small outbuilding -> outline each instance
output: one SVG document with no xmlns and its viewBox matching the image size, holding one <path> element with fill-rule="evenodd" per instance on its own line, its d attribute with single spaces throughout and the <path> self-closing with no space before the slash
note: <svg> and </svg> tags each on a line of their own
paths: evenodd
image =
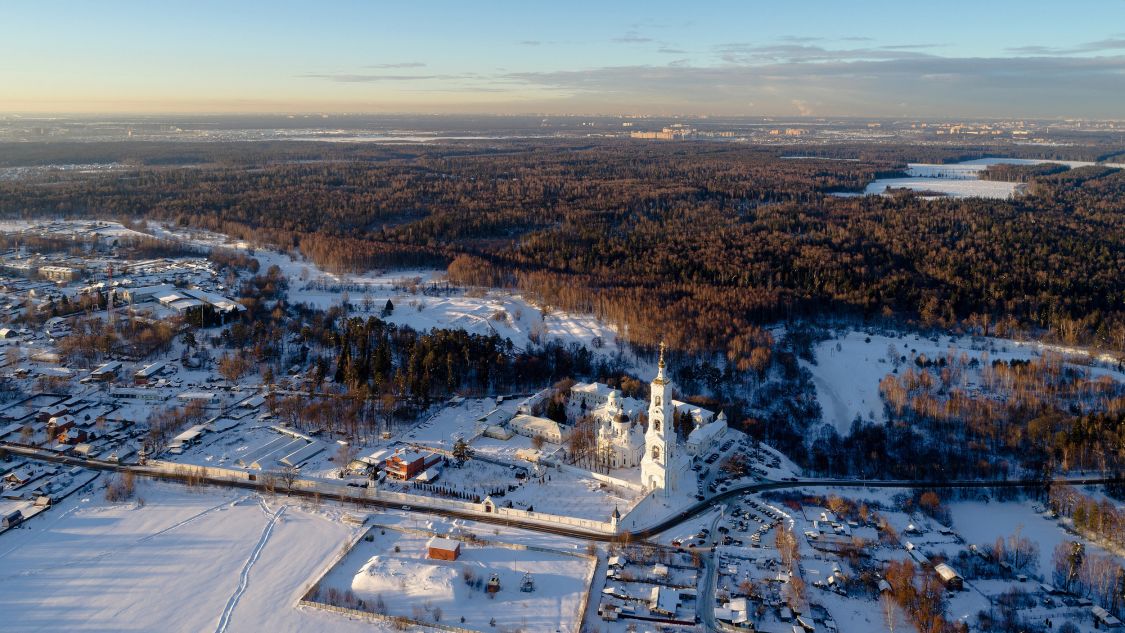
<svg viewBox="0 0 1125 633">
<path fill-rule="evenodd" d="M 963 589 L 963 578 L 951 567 L 944 563 L 939 563 L 934 567 L 934 571 L 948 588 L 959 591 Z"/>
<path fill-rule="evenodd" d="M 1093 606 L 1091 610 L 1097 626 L 1103 629 L 1117 629 L 1122 627 L 1122 623 L 1120 619 L 1110 613 L 1102 607 L 1098 606 Z"/>
<path fill-rule="evenodd" d="M 452 539 L 438 537 L 434 537 L 427 543 L 427 552 L 428 558 L 438 560 L 453 561 L 457 560 L 460 554 L 460 542 Z"/>
<path fill-rule="evenodd" d="M 15 510 L 3 516 L 0 520 L 0 528 L 8 529 L 19 525 L 23 520 L 23 516 L 20 510 Z"/>
</svg>

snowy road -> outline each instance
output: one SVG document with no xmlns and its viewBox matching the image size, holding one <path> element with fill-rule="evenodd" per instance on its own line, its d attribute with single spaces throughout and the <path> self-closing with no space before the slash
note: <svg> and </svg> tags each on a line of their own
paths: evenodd
<svg viewBox="0 0 1125 633">
<path fill-rule="evenodd" d="M 631 537 L 645 539 L 672 528 L 728 500 L 744 494 L 791 488 L 827 487 L 872 488 L 975 488 L 1040 486 L 1043 482 L 1038 479 L 990 480 L 953 480 L 947 481 L 913 480 L 794 479 L 786 481 L 773 481 L 745 484 L 696 503 L 679 513 L 647 527 L 629 532 Z M 603 542 L 616 541 L 621 535 L 586 530 L 558 524 L 550 524 L 496 516 L 485 513 L 449 510 L 434 505 L 385 501 L 356 497 L 354 492 L 294 487 L 290 495 L 368 505 L 381 508 L 392 507 L 415 512 L 521 528 L 533 531 Z M 198 480 L 198 476 L 193 477 L 180 473 L 101 461 L 63 456 L 41 449 L 0 442 L 0 446 L 13 453 L 37 460 L 118 472 L 131 471 L 138 476 L 174 481 Z M 265 482 L 203 477 L 201 482 L 209 485 L 265 491 Z M 1078 485 L 1125 483 L 1125 477 L 1057 477 L 1053 481 Z"/>
</svg>

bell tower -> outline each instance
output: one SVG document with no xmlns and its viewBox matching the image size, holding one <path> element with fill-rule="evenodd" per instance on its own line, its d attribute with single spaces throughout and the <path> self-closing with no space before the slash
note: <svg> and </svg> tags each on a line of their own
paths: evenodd
<svg viewBox="0 0 1125 633">
<path fill-rule="evenodd" d="M 650 384 L 650 404 L 648 412 L 648 428 L 645 434 L 645 452 L 642 461 L 642 483 L 649 492 L 659 490 L 665 496 L 672 487 L 673 481 L 671 475 L 672 465 L 676 451 L 676 435 L 673 427 L 674 413 L 670 398 L 670 381 L 666 378 L 664 356 L 665 344 L 661 342 L 657 375 Z"/>
</svg>

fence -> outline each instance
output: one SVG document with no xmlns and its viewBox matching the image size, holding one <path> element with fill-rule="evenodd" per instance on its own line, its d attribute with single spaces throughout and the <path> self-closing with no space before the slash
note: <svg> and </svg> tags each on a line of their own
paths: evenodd
<svg viewBox="0 0 1125 633">
<path fill-rule="evenodd" d="M 597 556 L 532 545 L 495 541 L 457 534 L 439 535 L 434 532 L 414 528 L 376 524 L 370 524 L 368 528 L 359 532 L 323 569 L 302 591 L 298 606 L 320 609 L 375 623 L 390 623 L 394 625 L 415 625 L 458 633 L 481 633 L 478 631 L 434 621 L 424 621 L 404 616 L 394 616 L 370 611 L 339 606 L 320 601 L 314 594 L 314 590 L 318 590 L 324 577 L 365 537 L 374 530 L 389 530 L 426 536 L 442 536 L 468 543 L 509 549 L 545 552 L 590 560 L 591 565 L 585 581 L 586 587 L 577 610 L 574 633 L 578 633 L 582 629 L 598 561 Z"/>
<path fill-rule="evenodd" d="M 486 509 L 483 513 L 527 521 L 542 522 L 580 528 L 597 532 L 612 534 L 616 532 L 616 522 L 609 522 L 530 511 L 520 509 L 492 506 L 491 513 Z M 477 506 L 479 512 L 484 503 L 482 506 Z"/>
<path fill-rule="evenodd" d="M 298 602 L 298 606 L 320 609 L 358 619 L 375 623 L 386 623 L 412 625 L 417 625 L 457 633 L 481 633 L 478 631 L 432 621 L 426 622 L 416 620 L 403 616 L 392 616 L 380 614 L 373 612 L 332 605 L 302 598 Z"/>
<path fill-rule="evenodd" d="M 616 532 L 616 523 L 502 507 L 487 499 L 482 503 L 471 503 L 462 501 L 368 488 L 357 488 L 322 479 L 292 479 L 292 489 L 333 494 L 345 499 L 376 501 L 386 503 L 408 505 L 412 507 L 450 510 L 483 516 L 496 516 L 529 522 L 574 527 L 599 533 L 612 534 Z M 147 466 L 134 469 L 140 474 L 148 470 L 185 477 L 196 477 L 243 482 L 255 481 L 275 486 L 277 490 L 284 491 L 289 484 L 285 474 L 267 471 L 255 472 L 237 469 L 183 464 L 161 461 L 150 461 Z"/>
<path fill-rule="evenodd" d="M 139 475 L 146 469 L 187 477 L 191 476 L 238 481 L 252 481 L 264 474 L 268 475 L 273 473 L 253 473 L 248 471 L 208 466 L 185 464 L 155 460 L 149 460 L 145 466 L 136 468 Z"/>
</svg>

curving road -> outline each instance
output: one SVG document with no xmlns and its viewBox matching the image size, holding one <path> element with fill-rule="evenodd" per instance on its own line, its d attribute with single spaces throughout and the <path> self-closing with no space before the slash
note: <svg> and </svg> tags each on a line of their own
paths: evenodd
<svg viewBox="0 0 1125 633">
<path fill-rule="evenodd" d="M 795 479 L 788 481 L 767 481 L 740 485 L 696 503 L 680 512 L 641 529 L 613 534 L 602 533 L 568 526 L 547 524 L 486 514 L 480 514 L 418 504 L 384 501 L 328 490 L 295 487 L 285 492 L 291 496 L 326 499 L 378 508 L 392 508 L 524 529 L 545 533 L 603 542 L 626 541 L 647 539 L 695 517 L 716 505 L 744 494 L 791 488 L 823 487 L 876 488 L 974 488 L 1039 486 L 1043 482 L 1037 479 L 928 481 L 920 480 Z M 200 483 L 216 486 L 268 491 L 266 482 L 233 480 L 166 471 L 142 466 L 61 455 L 39 448 L 0 442 L 0 448 L 21 456 L 40 461 L 59 463 L 103 471 L 118 472 L 130 471 L 139 476 L 170 481 Z M 1053 480 L 1079 485 L 1094 484 L 1125 483 L 1125 477 L 1083 477 L 1060 477 Z"/>
</svg>

